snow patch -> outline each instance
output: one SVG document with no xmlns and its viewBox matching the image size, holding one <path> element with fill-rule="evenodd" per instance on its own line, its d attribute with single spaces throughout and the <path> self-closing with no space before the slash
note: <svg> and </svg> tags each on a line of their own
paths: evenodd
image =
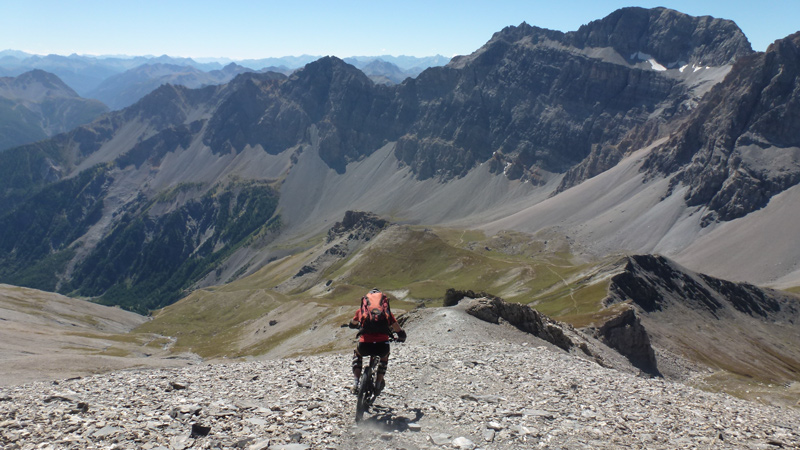
<svg viewBox="0 0 800 450">
<path fill-rule="evenodd" d="M 641 61 L 646 61 L 650 64 L 652 69 L 658 71 L 665 71 L 668 69 L 662 65 L 655 60 L 651 55 L 638 51 L 631 55 L 630 59 L 637 59 Z"/>
<path fill-rule="evenodd" d="M 658 71 L 667 71 L 666 67 L 663 66 L 653 59 L 648 59 L 647 62 L 649 62 L 651 66 L 652 69 Z"/>
</svg>

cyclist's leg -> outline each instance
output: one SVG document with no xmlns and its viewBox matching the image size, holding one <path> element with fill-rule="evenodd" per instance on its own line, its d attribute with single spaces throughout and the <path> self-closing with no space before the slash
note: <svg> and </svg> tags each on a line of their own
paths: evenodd
<svg viewBox="0 0 800 450">
<path fill-rule="evenodd" d="M 377 377 L 376 375 L 377 390 L 378 394 L 382 390 L 385 384 L 384 378 L 388 365 L 390 351 L 390 347 L 388 343 L 384 343 L 384 347 L 381 348 L 380 359 L 377 368 Z"/>
<path fill-rule="evenodd" d="M 362 372 L 363 359 L 362 355 L 359 351 L 360 343 L 354 351 L 352 362 L 352 369 L 354 377 L 354 381 L 353 385 L 354 389 L 357 389 L 359 379 L 360 379 Z"/>
</svg>

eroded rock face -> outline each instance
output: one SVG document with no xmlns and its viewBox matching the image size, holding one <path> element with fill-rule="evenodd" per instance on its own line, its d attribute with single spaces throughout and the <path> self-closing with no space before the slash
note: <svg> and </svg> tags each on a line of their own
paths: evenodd
<svg viewBox="0 0 800 450">
<path fill-rule="evenodd" d="M 369 240 L 376 235 L 390 223 L 387 220 L 369 212 L 357 211 L 346 211 L 342 221 L 335 223 L 328 232 L 327 242 L 332 242 L 335 238 L 347 235 L 352 238 L 360 238 L 365 240 Z"/>
<path fill-rule="evenodd" d="M 689 206 L 708 205 L 711 211 L 704 219 L 705 224 L 718 220 L 730 220 L 741 217 L 766 205 L 772 196 L 800 182 L 800 134 L 796 133 L 800 124 L 800 32 L 771 44 L 767 51 L 743 58 L 735 64 L 725 80 L 712 89 L 680 131 L 648 158 L 644 167 L 650 173 L 677 173 L 676 181 L 691 187 L 685 196 Z"/>
<path fill-rule="evenodd" d="M 508 27 L 495 34 L 489 42 L 471 55 L 454 58 L 447 67 L 430 69 L 399 87 L 405 109 L 409 99 L 417 98 L 416 117 L 410 128 L 398 141 L 395 154 L 422 178 L 462 176 L 478 162 L 490 161 L 492 170 L 514 179 L 540 182 L 539 170 L 564 172 L 591 156 L 592 161 L 579 167 L 565 182 L 564 189 L 615 165 L 630 146 L 646 143 L 660 134 L 659 126 L 676 114 L 685 113 L 687 100 L 694 101 L 692 91 L 677 78 L 653 69 L 652 63 L 675 69 L 684 65 L 723 66 L 753 52 L 745 36 L 733 22 L 709 17 L 693 17 L 667 9 L 624 8 L 582 27 L 576 32 L 565 33 L 533 27 L 524 23 L 517 27 Z M 648 122 L 654 114 L 658 117 L 653 126 L 639 130 L 635 137 L 626 134 Z"/>
<path fill-rule="evenodd" d="M 576 32 L 568 34 L 571 42 L 578 47 L 613 47 L 620 55 L 629 56 L 638 52 L 646 53 L 659 62 L 719 66 L 732 63 L 738 58 L 752 53 L 751 45 L 736 24 L 729 20 L 719 19 L 708 16 L 692 17 L 670 9 L 660 8 L 647 9 L 632 7 L 617 10 L 606 17 L 583 26 Z"/>
<path fill-rule="evenodd" d="M 469 314 L 491 323 L 498 323 L 502 320 L 524 331 L 551 343 L 564 350 L 569 351 L 578 344 L 565 333 L 566 324 L 556 322 L 527 305 L 507 302 L 497 297 L 474 299 L 466 309 Z"/>
<path fill-rule="evenodd" d="M 602 363 L 602 356 L 596 351 L 590 349 L 589 337 L 579 333 L 570 326 L 547 317 L 529 306 L 517 303 L 508 302 L 496 297 L 472 299 L 466 309 L 467 313 L 491 323 L 506 322 L 521 330 L 540 338 L 568 352 L 579 349 L 585 354 Z M 633 366 L 647 374 L 659 376 L 654 351 L 650 344 L 649 336 L 632 309 L 627 309 L 618 315 L 607 321 L 598 328 L 590 330 L 593 337 L 628 359 Z"/>
<path fill-rule="evenodd" d="M 622 313 L 606 322 L 597 329 L 595 334 L 602 342 L 618 351 L 630 361 L 634 366 L 651 375 L 660 375 L 654 351 L 651 345 L 648 333 L 637 317 L 633 309 L 625 309 Z"/>
<path fill-rule="evenodd" d="M 714 317 L 718 317 L 727 310 L 733 309 L 750 316 L 768 320 L 785 319 L 794 320 L 799 314 L 797 300 L 788 295 L 777 291 L 760 288 L 746 283 L 736 283 L 692 272 L 659 255 L 637 255 L 628 257 L 624 271 L 613 277 L 609 290 L 609 296 L 605 301 L 606 305 L 626 301 L 631 301 L 644 311 L 650 313 L 663 310 L 677 303 L 688 306 L 693 309 L 710 312 Z"/>
<path fill-rule="evenodd" d="M 800 303 L 797 297 L 787 293 L 719 279 L 691 271 L 662 256 L 656 255 L 627 256 L 621 261 L 622 271 L 612 276 L 604 303 L 612 311 L 620 311 L 604 325 L 592 331 L 594 335 L 629 358 L 634 365 L 651 374 L 656 367 L 650 346 L 655 349 L 659 372 L 668 377 L 679 376 L 670 365 L 670 359 L 662 351 L 693 356 L 694 360 L 713 368 L 718 367 L 746 377 L 778 383 L 794 380 L 800 367 L 800 355 L 797 351 L 798 325 L 800 321 Z"/>
</svg>

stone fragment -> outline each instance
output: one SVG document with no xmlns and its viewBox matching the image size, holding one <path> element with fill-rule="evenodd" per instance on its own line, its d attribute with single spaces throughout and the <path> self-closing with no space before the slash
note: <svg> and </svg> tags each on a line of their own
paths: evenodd
<svg viewBox="0 0 800 450">
<path fill-rule="evenodd" d="M 466 450 L 473 450 L 476 446 L 474 442 L 467 438 L 462 436 L 457 438 L 452 441 L 452 445 L 456 448 Z"/>
<path fill-rule="evenodd" d="M 246 447 L 246 450 L 265 450 L 269 448 L 270 448 L 270 439 L 263 439 L 256 441 Z"/>
<path fill-rule="evenodd" d="M 88 412 L 89 408 L 89 404 L 86 402 L 77 402 L 76 406 L 71 411 L 72 414 L 84 413 Z"/>
<path fill-rule="evenodd" d="M 554 420 L 554 415 L 550 412 L 538 409 L 526 409 L 522 411 L 524 416 L 530 416 L 538 418 L 541 418 L 549 420 Z"/>
<path fill-rule="evenodd" d="M 102 438 L 112 435 L 121 431 L 121 428 L 116 427 L 112 426 L 106 426 L 96 431 L 92 435 L 93 437 Z"/>
<path fill-rule="evenodd" d="M 434 433 L 429 436 L 430 440 L 435 444 L 440 446 L 445 445 L 450 443 L 452 437 L 450 434 L 442 433 Z"/>
<path fill-rule="evenodd" d="M 512 431 L 520 435 L 526 435 L 531 434 L 531 430 L 527 427 L 522 425 L 514 424 L 516 425 L 512 425 L 508 428 Z"/>
<path fill-rule="evenodd" d="M 504 429 L 504 428 L 505 427 L 498 422 L 494 421 L 491 421 L 487 424 L 487 428 L 497 431 Z"/>
<path fill-rule="evenodd" d="M 206 426 L 199 423 L 192 423 L 190 437 L 194 438 L 202 436 L 206 436 L 210 434 L 211 428 L 210 426 Z"/>
<path fill-rule="evenodd" d="M 46 397 L 45 396 L 44 402 L 47 403 L 55 401 L 73 402 L 77 404 L 78 400 L 71 396 L 67 394 L 56 394 L 54 395 L 50 395 Z"/>
<path fill-rule="evenodd" d="M 171 381 L 170 381 L 168 385 L 167 391 L 178 390 L 183 390 L 187 388 L 187 384 L 179 382 Z"/>
<path fill-rule="evenodd" d="M 257 426 L 264 426 L 268 423 L 267 422 L 266 420 L 260 418 L 254 417 L 255 418 L 251 418 L 245 419 L 245 422 L 247 422 Z"/>
</svg>

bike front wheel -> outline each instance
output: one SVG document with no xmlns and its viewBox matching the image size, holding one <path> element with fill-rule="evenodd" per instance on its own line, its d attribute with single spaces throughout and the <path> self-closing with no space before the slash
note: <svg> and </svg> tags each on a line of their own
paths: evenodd
<svg viewBox="0 0 800 450">
<path fill-rule="evenodd" d="M 371 367 L 367 367 L 361 377 L 357 394 L 356 416 L 355 418 L 356 422 L 360 422 L 362 420 L 364 413 L 369 409 L 369 398 L 372 393 L 372 386 Z"/>
</svg>

